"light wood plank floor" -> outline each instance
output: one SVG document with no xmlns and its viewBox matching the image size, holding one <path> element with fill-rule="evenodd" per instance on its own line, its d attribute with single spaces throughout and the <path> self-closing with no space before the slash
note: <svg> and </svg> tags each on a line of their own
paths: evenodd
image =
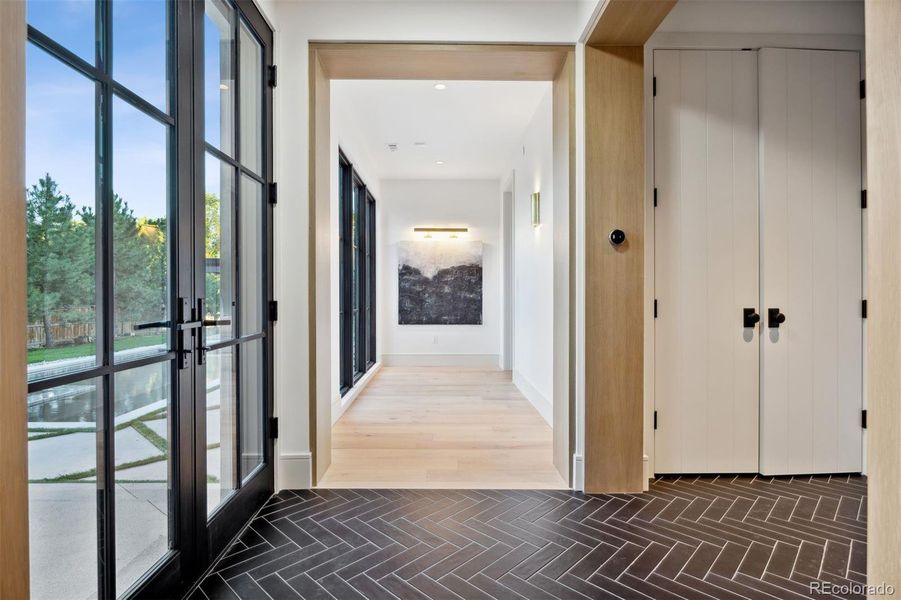
<svg viewBox="0 0 901 600">
<path fill-rule="evenodd" d="M 332 432 L 332 462 L 319 487 L 353 488 L 495 488 L 562 489 L 566 486 L 552 464 L 552 429 L 513 384 L 509 372 L 474 369 L 419 367 L 415 368 L 383 367 L 335 425 Z"/>
</svg>

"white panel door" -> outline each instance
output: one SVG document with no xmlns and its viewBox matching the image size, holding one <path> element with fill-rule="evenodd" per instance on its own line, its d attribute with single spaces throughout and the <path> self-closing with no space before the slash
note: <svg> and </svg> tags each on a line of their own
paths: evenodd
<svg viewBox="0 0 901 600">
<path fill-rule="evenodd" d="M 765 474 L 859 472 L 862 467 L 862 336 L 861 209 L 859 55 L 855 52 L 766 49 L 759 51 L 762 313 L 765 321 L 762 342 L 760 471 Z M 772 328 L 766 311 L 777 307 L 786 318 L 778 328 Z"/>
<path fill-rule="evenodd" d="M 658 303 L 655 324 L 655 407 L 658 415 L 655 436 L 655 471 L 659 473 L 752 472 L 758 471 L 759 359 L 759 327 L 743 327 L 743 308 L 759 309 L 758 274 L 758 187 L 757 60 L 756 51 L 654 51 L 654 68 L 657 92 L 654 105 L 655 171 L 658 205 L 655 211 L 655 293 Z"/>
</svg>

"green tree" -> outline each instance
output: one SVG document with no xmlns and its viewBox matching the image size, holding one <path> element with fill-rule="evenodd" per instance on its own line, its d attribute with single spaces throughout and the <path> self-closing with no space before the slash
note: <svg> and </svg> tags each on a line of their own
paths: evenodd
<svg viewBox="0 0 901 600">
<path fill-rule="evenodd" d="M 205 309 L 208 315 L 217 317 L 221 315 L 221 273 L 217 270 L 212 270 L 209 264 L 214 262 L 221 265 L 221 200 L 217 195 L 207 192 L 205 196 L 205 255 L 207 262 L 205 280 L 206 287 L 205 296 Z"/>
<path fill-rule="evenodd" d="M 45 347 L 53 347 L 55 343 L 51 329 L 52 319 L 64 319 L 80 307 L 93 305 L 94 260 L 93 239 L 93 225 L 80 219 L 75 207 L 68 195 L 62 194 L 48 173 L 26 192 L 26 226 L 28 267 L 27 284 L 28 321 L 39 321 L 43 323 Z"/>
</svg>

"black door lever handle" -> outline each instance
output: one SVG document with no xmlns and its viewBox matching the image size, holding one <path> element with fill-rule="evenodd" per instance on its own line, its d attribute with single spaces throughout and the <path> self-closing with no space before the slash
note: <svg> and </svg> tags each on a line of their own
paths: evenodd
<svg viewBox="0 0 901 600">
<path fill-rule="evenodd" d="M 779 308 L 768 308 L 768 328 L 779 328 L 780 325 L 785 322 L 786 318 L 785 314 L 782 313 Z"/>
<path fill-rule="evenodd" d="M 754 308 L 743 308 L 743 328 L 754 328 L 761 318 Z"/>
</svg>

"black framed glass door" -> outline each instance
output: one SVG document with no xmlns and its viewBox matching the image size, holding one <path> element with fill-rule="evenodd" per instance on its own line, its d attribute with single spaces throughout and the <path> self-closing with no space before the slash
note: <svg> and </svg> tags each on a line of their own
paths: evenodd
<svg viewBox="0 0 901 600">
<path fill-rule="evenodd" d="M 272 491 L 271 392 L 271 208 L 267 200 L 272 177 L 270 80 L 272 34 L 252 2 L 149 0 L 28 0 L 27 106 L 28 380 L 30 514 L 33 597 L 174 597 L 198 576 Z M 230 11 L 231 41 L 216 41 L 230 56 L 229 69 L 205 75 L 209 7 Z M 231 132 L 212 144 L 205 93 L 212 76 L 224 111 L 234 115 Z"/>
<path fill-rule="evenodd" d="M 253 3 L 245 0 L 204 0 L 202 18 L 204 79 L 198 97 L 203 98 L 204 136 L 197 150 L 205 170 L 204 185 L 198 200 L 205 221 L 198 235 L 203 243 L 202 259 L 197 266 L 197 287 L 204 290 L 204 323 L 198 384 L 198 425 L 206 437 L 201 464 L 197 464 L 198 486 L 206 495 L 201 501 L 208 558 L 217 556 L 274 489 L 271 422 L 272 324 L 270 317 L 271 282 L 272 166 L 272 33 Z"/>
</svg>

